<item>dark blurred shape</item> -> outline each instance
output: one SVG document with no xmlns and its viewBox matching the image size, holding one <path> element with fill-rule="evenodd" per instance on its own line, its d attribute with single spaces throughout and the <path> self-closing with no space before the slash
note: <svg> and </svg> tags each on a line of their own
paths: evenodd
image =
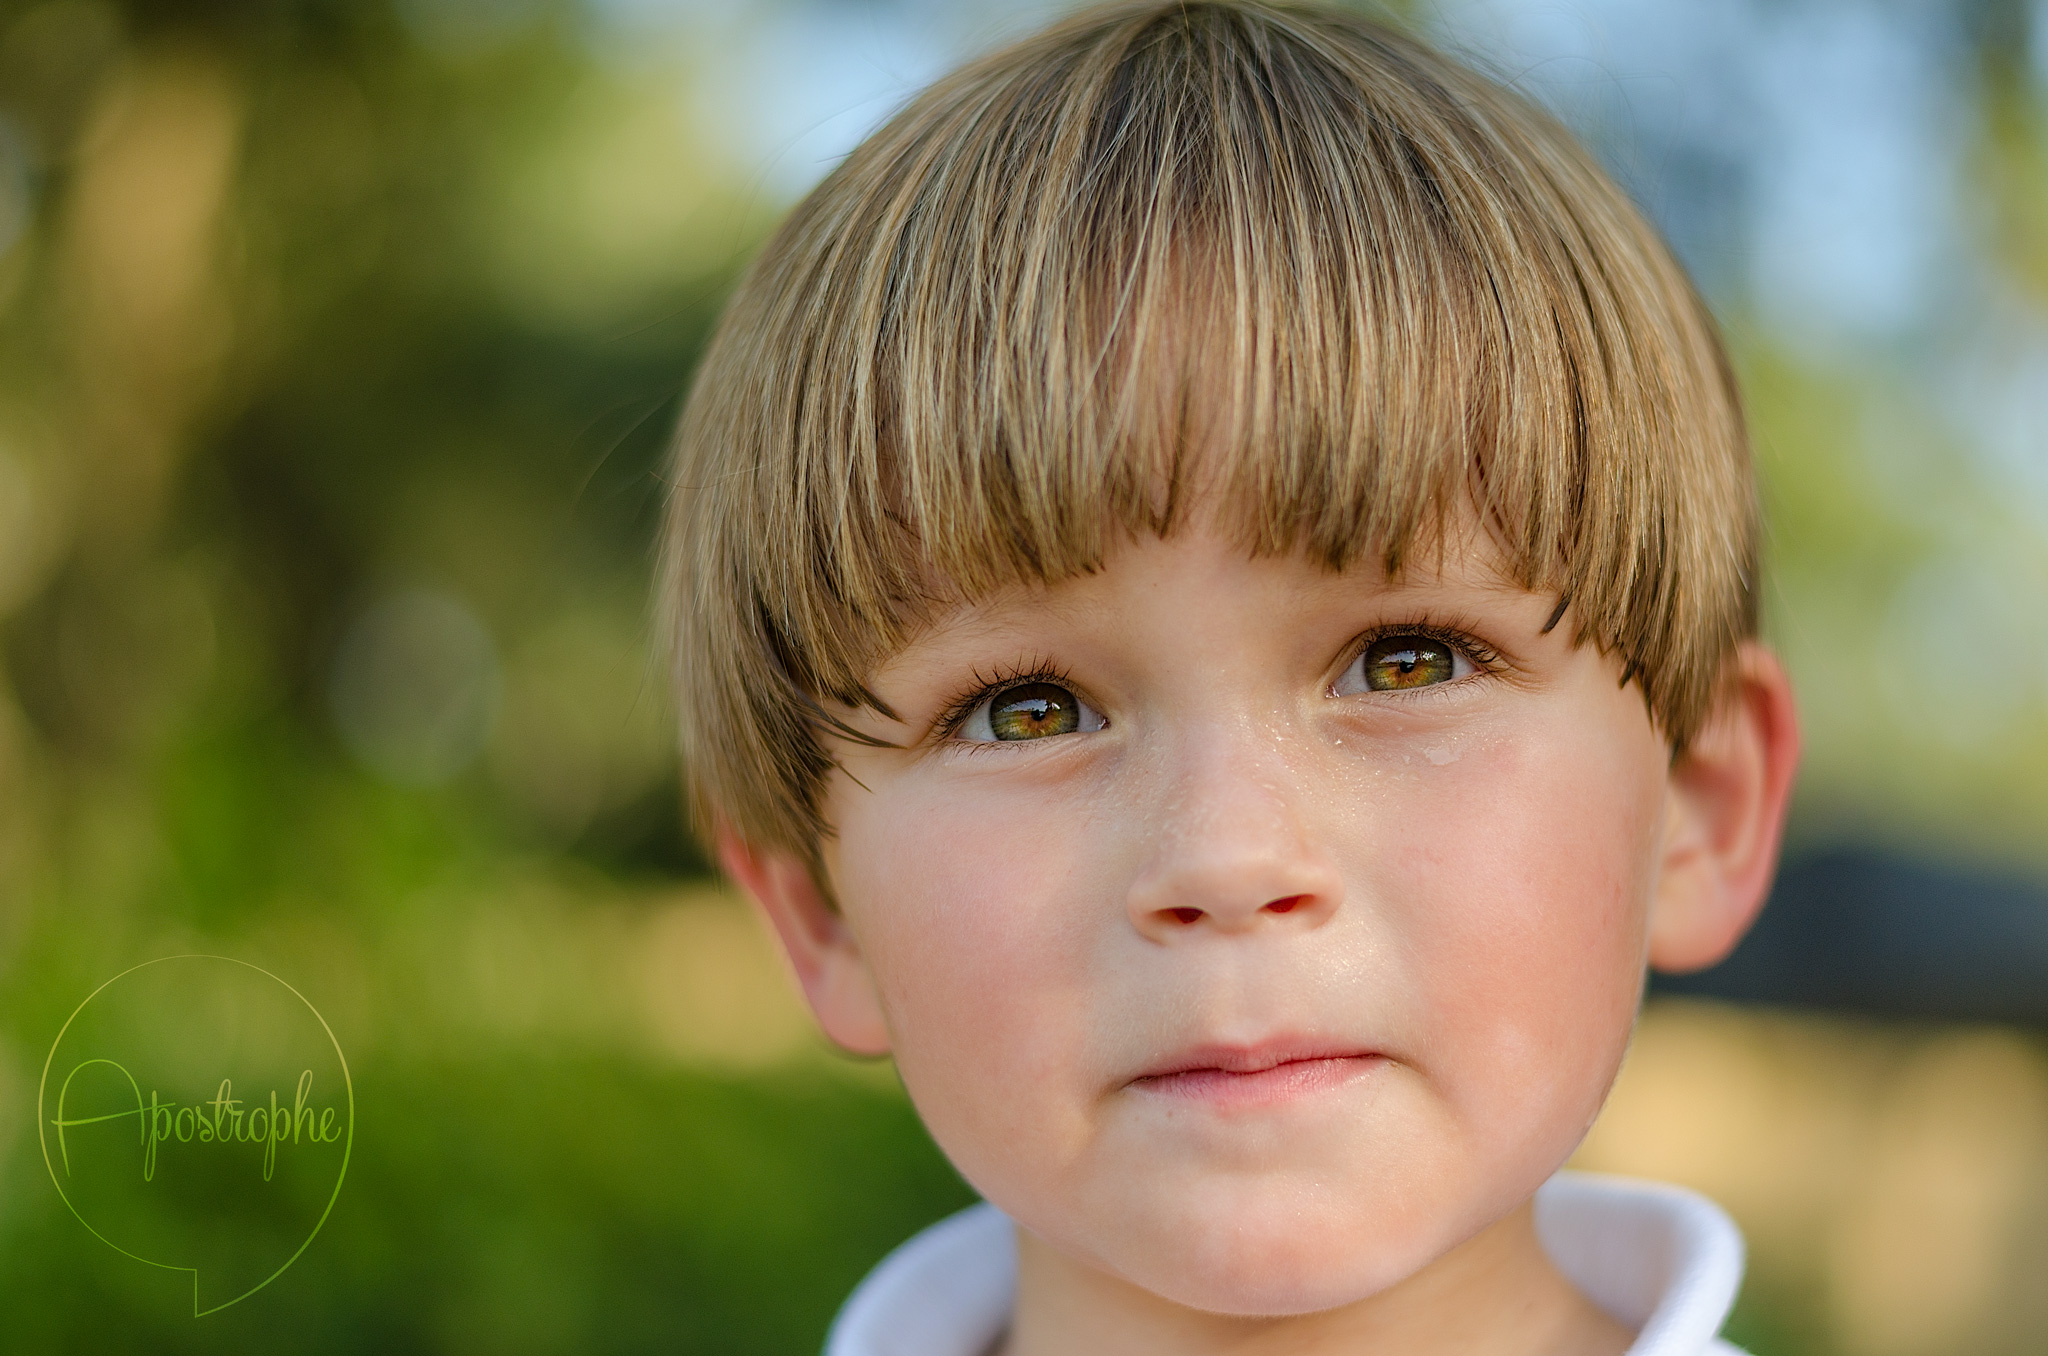
<svg viewBox="0 0 2048 1356">
<path fill-rule="evenodd" d="M 712 874 L 713 866 L 687 823 L 680 775 L 673 768 L 635 798 L 594 818 L 566 849 L 574 859 L 595 866 L 621 880 L 639 881 L 702 878 Z"/>
<path fill-rule="evenodd" d="M 1788 863 L 1758 924 L 1724 963 L 1698 974 L 1653 977 L 1653 991 L 1896 1017 L 2048 1025 L 2048 888 L 2024 877 L 1860 847 L 1830 849 Z"/>
</svg>

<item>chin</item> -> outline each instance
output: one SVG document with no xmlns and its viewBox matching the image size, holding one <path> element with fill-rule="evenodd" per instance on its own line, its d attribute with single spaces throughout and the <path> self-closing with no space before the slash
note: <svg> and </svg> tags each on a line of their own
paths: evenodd
<svg viewBox="0 0 2048 1356">
<path fill-rule="evenodd" d="M 1346 1192 L 1333 1201 L 1330 1189 L 1306 1184 L 1294 1190 L 1218 1191 L 1209 1200 L 1194 1199 L 1141 1223 L 1133 1211 L 1098 1250 L 1116 1273 L 1159 1297 L 1198 1310 L 1244 1317 L 1278 1317 L 1316 1312 L 1360 1301 L 1403 1282 L 1460 1242 L 1458 1232 L 1446 1230 L 1441 1214 L 1417 1208 L 1416 1202 L 1392 1202 Z"/>
</svg>

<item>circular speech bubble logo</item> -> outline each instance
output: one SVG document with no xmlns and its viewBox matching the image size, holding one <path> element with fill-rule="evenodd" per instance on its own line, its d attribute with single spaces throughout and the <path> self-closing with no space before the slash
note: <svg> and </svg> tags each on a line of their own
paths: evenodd
<svg viewBox="0 0 2048 1356">
<path fill-rule="evenodd" d="M 295 988 L 257 966 L 225 957 L 187 954 L 146 962 L 105 981 L 70 1015 L 52 1046 L 40 1083 L 38 1123 L 45 1163 L 62 1198 L 87 1229 L 117 1251 L 150 1265 L 192 1273 L 194 1317 L 226 1308 L 270 1284 L 302 1254 L 324 1224 L 339 1194 L 353 1141 L 354 1101 L 346 1060 L 327 1022 Z"/>
</svg>

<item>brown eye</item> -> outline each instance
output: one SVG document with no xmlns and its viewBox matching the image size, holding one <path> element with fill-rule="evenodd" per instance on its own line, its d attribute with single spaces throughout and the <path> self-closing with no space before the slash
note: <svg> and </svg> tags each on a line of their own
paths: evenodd
<svg viewBox="0 0 2048 1356">
<path fill-rule="evenodd" d="M 1058 682 L 1035 680 L 1015 683 L 980 701 L 959 725 L 952 737 L 972 743 L 1028 741 L 1072 733 L 1091 733 L 1108 725 L 1104 716 L 1079 698 L 1072 690 Z"/>
<path fill-rule="evenodd" d="M 1374 691 L 1398 691 L 1424 687 L 1448 681 L 1458 675 L 1457 655 L 1451 646 L 1432 637 L 1418 634 L 1389 635 L 1373 642 L 1365 651 L 1359 661 L 1363 689 Z"/>
<path fill-rule="evenodd" d="M 1065 688 L 1050 683 L 1034 682 L 1007 689 L 992 697 L 988 711 L 989 730 L 992 737 L 1000 741 L 1026 740 L 1073 732 L 1081 727 L 1082 706 L 1076 697 Z"/>
</svg>

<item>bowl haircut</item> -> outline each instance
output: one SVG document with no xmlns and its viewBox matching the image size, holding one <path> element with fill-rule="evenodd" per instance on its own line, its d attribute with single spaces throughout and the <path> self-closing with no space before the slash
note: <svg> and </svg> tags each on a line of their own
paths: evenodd
<svg viewBox="0 0 2048 1356">
<path fill-rule="evenodd" d="M 792 211 L 741 281 L 699 367 L 677 437 L 662 568 L 686 773 L 697 823 L 816 857 L 820 793 L 846 707 L 884 708 L 865 680 L 944 605 L 1096 570 L 1118 544 L 1204 518 L 1239 536 L 1250 555 L 1301 554 L 1334 570 L 1362 564 L 1397 575 L 1473 523 L 1483 525 L 1505 576 L 1554 597 L 1575 641 L 1618 655 L 1676 753 L 1698 731 L 1737 642 L 1755 631 L 1756 496 L 1738 395 L 1709 315 L 1655 232 L 1563 127 L 1521 97 L 1387 25 L 1349 13 L 1222 1 L 1098 7 L 965 67 L 926 90 L 862 144 Z"/>
</svg>

